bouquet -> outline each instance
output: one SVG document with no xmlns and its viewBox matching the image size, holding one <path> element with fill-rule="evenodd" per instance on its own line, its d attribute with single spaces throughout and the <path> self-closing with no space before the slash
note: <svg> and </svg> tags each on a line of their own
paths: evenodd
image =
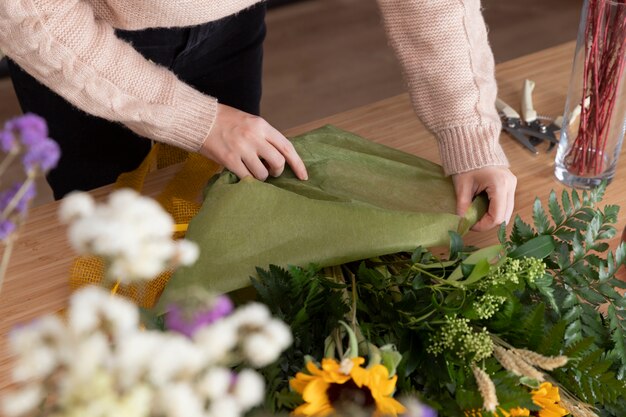
<svg viewBox="0 0 626 417">
<path fill-rule="evenodd" d="M 339 405 L 345 389 L 349 393 L 354 385 L 369 387 L 361 402 L 370 405 L 377 415 L 395 415 L 403 410 L 390 396 L 413 393 L 444 416 L 626 416 L 626 312 L 626 300 L 617 290 L 626 288 L 626 284 L 615 276 L 625 261 L 624 245 L 611 252 L 605 240 L 615 237 L 618 206 L 596 207 L 605 189 L 601 187 L 591 192 L 550 195 L 547 209 L 535 201 L 532 226 L 517 217 L 508 238 L 503 227 L 499 232 L 500 244 L 482 249 L 464 246 L 460 237 L 452 231 L 449 254 L 444 260 L 421 246 L 411 253 L 400 253 L 327 268 L 300 268 L 259 270 L 259 278 L 252 282 L 260 297 L 275 315 L 291 325 L 295 343 L 276 363 L 263 371 L 271 387 L 269 402 L 274 409 L 295 409 L 295 415 L 321 415 Z M 370 385 L 359 383 L 361 378 L 374 382 Z"/>
</svg>

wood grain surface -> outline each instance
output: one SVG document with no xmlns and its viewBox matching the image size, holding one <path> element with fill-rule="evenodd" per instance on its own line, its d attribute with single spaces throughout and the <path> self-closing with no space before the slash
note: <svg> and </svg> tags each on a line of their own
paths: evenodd
<svg viewBox="0 0 626 417">
<path fill-rule="evenodd" d="M 7 352 L 6 336 L 13 326 L 48 312 L 58 311 L 64 307 L 69 295 L 68 274 L 73 255 L 65 236 L 65 229 L 57 220 L 58 203 L 50 203 L 33 210 L 19 238 L 9 269 L 7 280 L 0 296 L 0 393 L 9 385 L 9 368 L 11 359 Z M 438 162 L 437 148 L 434 139 L 414 116 L 407 95 L 400 95 L 297 127 L 285 133 L 295 135 L 326 124 L 332 124 L 383 144 Z M 539 113 L 554 116 L 562 114 L 573 55 L 574 43 L 569 43 L 500 64 L 497 69 L 501 98 L 519 108 L 522 84 L 524 78 L 532 78 L 537 84 L 534 95 L 535 107 Z M 554 150 L 548 154 L 543 146 L 538 156 L 533 155 L 504 133 L 500 140 L 511 162 L 511 168 L 518 178 L 515 212 L 528 220 L 535 196 L 546 201 L 551 189 L 559 191 L 564 188 L 553 177 Z M 626 190 L 621 185 L 626 168 L 622 161 L 614 181 L 607 190 L 606 203 L 626 205 Z M 145 190 L 148 195 L 155 195 L 173 174 L 173 167 L 153 173 L 148 179 Z M 480 233 L 470 233 L 467 238 L 468 243 L 483 245 L 496 241 L 495 231 Z M 94 197 L 102 199 L 111 191 L 112 187 L 104 187 L 93 192 Z M 618 226 L 623 227 L 624 221 L 622 216 Z"/>
</svg>

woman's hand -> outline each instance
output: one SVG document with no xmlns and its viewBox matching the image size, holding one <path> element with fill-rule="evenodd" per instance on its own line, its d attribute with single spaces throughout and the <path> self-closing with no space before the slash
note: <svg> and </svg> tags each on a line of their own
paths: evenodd
<svg viewBox="0 0 626 417">
<path fill-rule="evenodd" d="M 223 104 L 218 104 L 215 123 L 200 150 L 201 154 L 224 166 L 241 178 L 252 176 L 259 180 L 264 181 L 270 176 L 277 177 L 282 175 L 286 161 L 300 180 L 306 180 L 308 176 L 305 165 L 297 153 L 291 142 L 277 130 L 260 117 L 252 115 Z"/>
<path fill-rule="evenodd" d="M 509 223 L 514 207 L 514 198 L 517 181 L 516 177 L 508 168 L 500 167 L 486 167 L 458 174 L 452 176 L 457 198 L 457 214 L 463 216 L 469 207 L 474 196 L 484 191 L 486 192 L 489 200 L 489 205 L 487 213 L 471 228 L 475 231 L 485 231 L 500 225 L 503 222 Z"/>
</svg>

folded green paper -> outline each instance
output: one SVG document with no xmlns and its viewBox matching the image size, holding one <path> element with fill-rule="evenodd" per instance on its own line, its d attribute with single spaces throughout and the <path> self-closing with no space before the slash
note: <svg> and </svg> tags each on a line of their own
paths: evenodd
<svg viewBox="0 0 626 417">
<path fill-rule="evenodd" d="M 439 165 L 417 157 L 367 140 L 331 126 L 327 126 L 294 138 L 293 144 L 307 167 L 309 180 L 300 182 L 288 168 L 282 176 L 262 182 L 249 177 L 239 181 L 235 175 L 227 171 L 213 178 L 207 188 L 202 209 L 190 223 L 187 238 L 199 244 L 201 252 L 200 258 L 195 265 L 177 271 L 166 288 L 162 299 L 167 299 L 169 293 L 195 284 L 219 292 L 227 292 L 248 286 L 258 267 L 267 268 L 269 264 L 306 266 L 311 263 L 328 266 L 404 251 L 412 251 L 418 246 L 430 247 L 448 244 L 448 230 L 465 232 L 485 210 L 486 200 L 476 199 L 463 220 L 455 214 L 456 201 L 452 181 L 444 175 Z"/>
</svg>

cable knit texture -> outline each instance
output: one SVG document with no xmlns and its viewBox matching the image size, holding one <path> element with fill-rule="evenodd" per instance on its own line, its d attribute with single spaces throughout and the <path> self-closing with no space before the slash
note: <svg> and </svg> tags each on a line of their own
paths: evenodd
<svg viewBox="0 0 626 417">
<path fill-rule="evenodd" d="M 124 124 L 140 135 L 196 152 L 207 137 L 216 118 L 217 100 L 201 93 L 179 80 L 172 72 L 145 59 L 127 43 L 115 37 L 114 29 L 138 30 L 153 27 L 184 27 L 214 21 L 254 5 L 257 0 L 0 0 L 0 48 L 19 65 L 45 85 L 88 113 Z M 490 165 L 508 165 L 498 142 L 500 122 L 494 107 L 496 92 L 494 65 L 478 0 L 378 0 L 390 40 L 403 67 L 416 113 L 437 137 L 446 174 L 462 172 Z"/>
<path fill-rule="evenodd" d="M 402 64 L 414 109 L 426 126 L 437 136 L 443 166 L 446 174 L 453 174 L 493 165 L 508 166 L 508 162 L 498 142 L 501 125 L 495 106 L 497 90 L 494 74 L 494 59 L 488 43 L 486 27 L 481 13 L 479 0 L 378 0 L 391 43 Z"/>
</svg>

